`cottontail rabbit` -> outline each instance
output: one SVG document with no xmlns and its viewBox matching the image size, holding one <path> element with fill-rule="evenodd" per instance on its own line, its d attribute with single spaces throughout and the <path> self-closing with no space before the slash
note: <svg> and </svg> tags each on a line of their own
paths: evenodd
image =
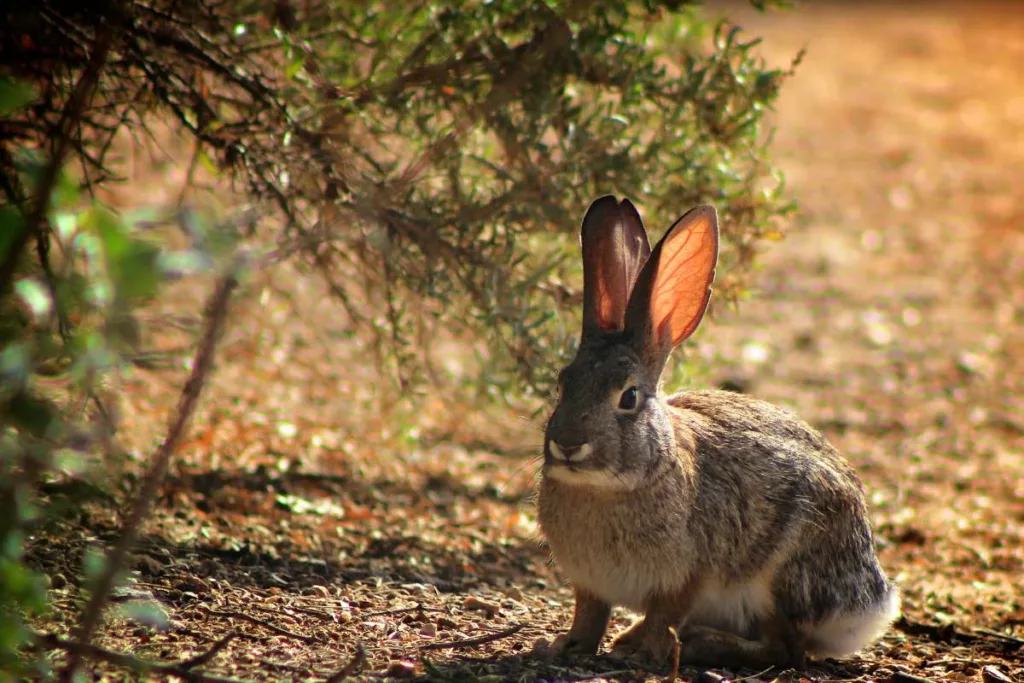
<svg viewBox="0 0 1024 683">
<path fill-rule="evenodd" d="M 539 521 L 554 557 L 575 590 L 575 613 L 570 631 L 556 640 L 556 651 L 594 654 L 606 630 L 612 606 L 622 605 L 644 616 L 614 640 L 613 650 L 620 655 L 640 655 L 663 664 L 676 642 L 669 628 L 678 629 L 683 662 L 758 667 L 776 665 L 802 666 L 807 655 L 840 656 L 855 652 L 876 638 L 899 615 L 900 595 L 878 564 L 860 481 L 840 454 L 813 428 L 788 412 L 756 399 L 723 391 L 689 391 L 667 397 L 659 392 L 659 380 L 670 351 L 694 332 L 707 308 L 718 255 L 717 211 L 702 205 L 681 216 L 651 252 L 643 222 L 631 202 L 607 196 L 593 202 L 581 225 L 584 272 L 583 330 L 577 357 L 559 374 L 559 400 L 545 430 L 543 475 L 539 495 Z"/>
</svg>

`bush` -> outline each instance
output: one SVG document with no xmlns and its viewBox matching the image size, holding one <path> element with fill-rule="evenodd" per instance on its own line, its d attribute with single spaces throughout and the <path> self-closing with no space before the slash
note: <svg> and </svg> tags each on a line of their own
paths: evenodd
<svg viewBox="0 0 1024 683">
<path fill-rule="evenodd" d="M 102 396 L 102 388 L 129 364 L 141 362 L 137 310 L 149 301 L 163 284 L 190 274 L 224 273 L 233 279 L 239 260 L 223 237 L 232 231 L 220 226 L 218 248 L 209 249 L 211 241 L 202 239 L 207 220 L 192 220 L 193 245 L 174 251 L 145 233 L 160 221 L 154 212 L 143 218 L 118 216 L 102 204 L 83 200 L 77 187 L 54 161 L 28 154 L 17 161 L 19 190 L 22 182 L 48 207 L 43 214 L 37 213 L 35 198 L 27 211 L 10 204 L 0 208 L 0 229 L 9 242 L 26 233 L 36 235 L 41 229 L 33 217 L 45 215 L 50 237 L 61 245 L 59 266 L 53 265 L 45 246 L 37 251 L 37 262 L 22 264 L 12 290 L 5 293 L 0 321 L 0 554 L 0 682 L 8 671 L 28 676 L 18 650 L 35 639 L 24 618 L 46 612 L 45 580 L 25 564 L 23 553 L 27 538 L 83 501 L 108 496 L 109 481 L 91 481 L 104 468 L 89 467 L 89 454 L 115 453 L 112 438 L 116 425 Z M 88 556 L 83 565 L 84 589 L 94 592 L 105 568 L 101 558 Z M 0 91 L 0 108 L 6 96 Z"/>
<path fill-rule="evenodd" d="M 145 138 L 152 123 L 170 121 L 195 141 L 194 163 L 234 183 L 270 215 L 272 227 L 242 231 L 321 276 L 355 328 L 408 396 L 424 385 L 424 358 L 415 340 L 440 333 L 473 344 L 486 358 L 471 385 L 506 398 L 547 396 L 556 368 L 574 351 L 581 295 L 577 234 L 582 213 L 593 197 L 610 192 L 634 198 L 655 234 L 694 202 L 713 201 L 720 210 L 724 240 L 718 300 L 735 301 L 743 295 L 759 241 L 779 237 L 775 220 L 790 209 L 767 162 L 763 118 L 789 71 L 769 69 L 736 27 L 707 19 L 699 8 L 679 1 L 602 0 L 458 2 L 245 2 L 96 0 L 84 3 L 6 3 L 0 15 L 0 63 L 9 76 L 0 82 L 0 192 L 0 364 L 3 419 L 0 457 L 0 672 L 29 636 L 17 614 L 42 607 L 42 583 L 21 562 L 22 541 L 43 508 L 38 492 L 51 473 L 78 469 L 82 452 L 97 448 L 113 428 L 95 391 L 105 376 L 141 358 L 137 312 L 175 272 L 215 270 L 235 237 L 222 228 L 190 237 L 191 248 L 172 252 L 146 235 L 155 217 L 121 216 L 89 199 L 88 190 L 117 182 L 110 143 L 127 132 Z"/>
<path fill-rule="evenodd" d="M 681 2 L 575 1 L 546 4 L 515 0 L 485 3 L 311 2 L 304 3 L 108 2 L 74 7 L 46 0 L 41 11 L 14 2 L 6 9 L 5 54 L 16 55 L 20 77 L 43 85 L 44 98 L 5 127 L 16 143 L 29 144 L 52 132 L 75 75 L 88 61 L 87 41 L 109 34 L 113 51 L 70 144 L 94 182 L 110 182 L 107 140 L 126 126 L 141 128 L 156 111 L 193 135 L 199 162 L 218 170 L 277 213 L 280 240 L 308 267 L 319 272 L 363 338 L 389 352 L 379 355 L 406 391 L 422 386 L 422 361 L 414 341 L 437 331 L 487 343 L 486 383 L 516 393 L 547 395 L 554 366 L 572 351 L 580 288 L 576 236 L 583 210 L 594 197 L 611 192 L 634 197 L 654 231 L 699 200 L 719 205 L 725 241 L 719 295 L 731 301 L 742 293 L 759 240 L 778 234 L 772 220 L 789 209 L 767 166 L 762 121 L 788 72 L 768 69 L 736 27 L 708 21 L 697 7 Z"/>
</svg>

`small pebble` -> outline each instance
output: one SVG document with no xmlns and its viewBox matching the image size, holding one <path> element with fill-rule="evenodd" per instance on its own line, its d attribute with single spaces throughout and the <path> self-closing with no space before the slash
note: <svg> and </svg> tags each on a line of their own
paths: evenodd
<svg viewBox="0 0 1024 683">
<path fill-rule="evenodd" d="M 981 669 L 982 678 L 985 683 L 1013 683 L 1013 679 L 1001 670 L 991 665 L 986 665 Z"/>
<path fill-rule="evenodd" d="M 397 660 L 389 663 L 386 673 L 386 676 L 403 679 L 413 678 L 416 674 L 416 670 L 415 663 L 402 660 Z"/>
<path fill-rule="evenodd" d="M 500 609 L 498 605 L 482 600 L 473 596 L 468 596 L 463 602 L 463 608 L 469 610 L 477 610 L 486 612 L 490 616 L 497 614 Z"/>
<path fill-rule="evenodd" d="M 696 679 L 696 683 L 722 683 L 728 679 L 713 671 L 708 670 L 700 673 Z"/>
<path fill-rule="evenodd" d="M 918 676 L 901 671 L 897 671 L 890 677 L 890 683 L 932 683 L 934 682 L 930 679 Z"/>
<path fill-rule="evenodd" d="M 315 593 L 320 595 L 326 599 L 331 597 L 329 590 L 325 586 L 321 585 L 314 585 L 307 588 L 311 593 Z"/>
<path fill-rule="evenodd" d="M 424 623 L 421 627 L 419 631 L 420 635 L 426 637 L 431 637 L 435 636 L 437 632 L 437 628 L 435 624 L 431 623 Z"/>
<path fill-rule="evenodd" d="M 190 577 L 174 585 L 174 588 L 185 593 L 203 594 L 209 592 L 209 586 L 202 580 L 197 577 Z"/>
</svg>

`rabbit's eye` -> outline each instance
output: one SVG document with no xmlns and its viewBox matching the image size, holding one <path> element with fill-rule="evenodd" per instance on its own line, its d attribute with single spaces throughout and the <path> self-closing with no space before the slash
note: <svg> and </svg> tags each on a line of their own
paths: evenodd
<svg viewBox="0 0 1024 683">
<path fill-rule="evenodd" d="M 618 409 L 625 411 L 632 411 L 637 407 L 638 397 L 638 390 L 635 386 L 627 389 L 621 394 Z"/>
</svg>

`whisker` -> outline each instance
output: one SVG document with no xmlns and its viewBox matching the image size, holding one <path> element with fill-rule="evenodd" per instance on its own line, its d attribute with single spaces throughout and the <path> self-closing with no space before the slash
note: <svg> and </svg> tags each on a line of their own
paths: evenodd
<svg viewBox="0 0 1024 683">
<path fill-rule="evenodd" d="M 505 481 L 498 489 L 499 495 L 504 495 L 506 491 L 517 477 L 529 468 L 537 467 L 527 478 L 526 485 L 524 489 L 534 484 L 540 473 L 541 466 L 543 461 L 543 455 L 539 455 L 530 458 L 512 472 Z M 518 492 L 521 496 L 522 491 Z"/>
</svg>

